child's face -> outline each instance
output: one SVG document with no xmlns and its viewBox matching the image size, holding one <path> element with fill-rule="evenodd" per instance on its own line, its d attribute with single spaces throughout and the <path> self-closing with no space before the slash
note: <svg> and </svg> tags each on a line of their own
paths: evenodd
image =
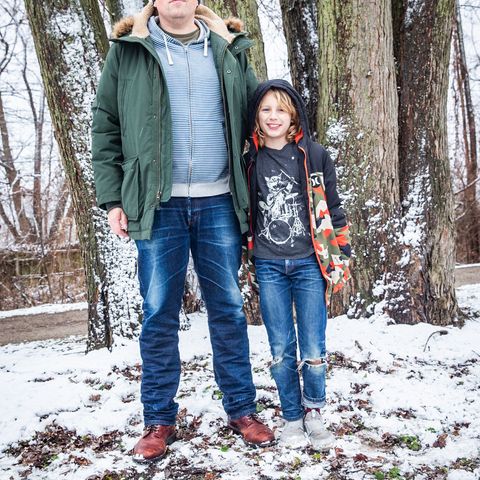
<svg viewBox="0 0 480 480">
<path fill-rule="evenodd" d="M 277 141 L 282 140 L 287 141 L 287 133 L 290 126 L 292 117 L 288 112 L 282 109 L 273 92 L 269 91 L 263 98 L 260 104 L 258 112 L 258 123 L 265 136 L 266 142 L 271 141 Z"/>
</svg>

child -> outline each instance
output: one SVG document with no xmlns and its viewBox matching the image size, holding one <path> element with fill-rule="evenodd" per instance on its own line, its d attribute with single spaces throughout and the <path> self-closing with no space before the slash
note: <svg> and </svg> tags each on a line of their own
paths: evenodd
<svg viewBox="0 0 480 480">
<path fill-rule="evenodd" d="M 307 444 L 307 437 L 314 450 L 326 450 L 333 446 L 334 436 L 324 427 L 321 410 L 325 403 L 326 348 L 325 341 L 328 302 L 332 292 L 340 289 L 350 277 L 348 266 L 350 249 L 347 223 L 336 188 L 336 177 L 334 165 L 325 149 L 311 140 L 304 105 L 299 95 L 287 81 L 274 80 L 259 84 L 253 98 L 250 119 L 252 134 L 250 149 L 246 156 L 250 201 L 249 258 L 253 259 L 260 292 L 260 304 L 273 358 L 271 372 L 278 389 L 285 424 L 278 443 L 292 447 L 299 447 Z M 293 304 L 296 313 L 300 362 L 297 365 L 297 337 L 293 317 Z M 300 371 L 303 379 L 303 390 L 300 381 Z"/>
</svg>

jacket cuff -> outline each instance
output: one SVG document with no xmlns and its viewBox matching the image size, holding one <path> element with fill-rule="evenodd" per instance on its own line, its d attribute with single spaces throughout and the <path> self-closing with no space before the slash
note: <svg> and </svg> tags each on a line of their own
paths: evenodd
<svg viewBox="0 0 480 480">
<path fill-rule="evenodd" d="M 109 202 L 105 203 L 105 208 L 107 212 L 107 214 L 114 208 L 120 207 L 121 209 L 122 205 L 121 202 Z"/>
<path fill-rule="evenodd" d="M 351 245 L 349 244 L 345 244 L 347 245 L 339 246 L 339 247 L 342 254 L 349 258 L 351 257 Z"/>
</svg>

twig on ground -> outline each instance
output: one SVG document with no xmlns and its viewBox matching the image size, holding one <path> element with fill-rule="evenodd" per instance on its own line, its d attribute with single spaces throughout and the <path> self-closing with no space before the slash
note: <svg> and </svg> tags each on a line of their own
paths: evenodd
<svg viewBox="0 0 480 480">
<path fill-rule="evenodd" d="M 448 334 L 448 331 L 446 330 L 437 330 L 439 331 L 432 332 L 428 338 L 426 342 L 424 347 L 423 352 L 425 352 L 428 344 L 431 338 L 436 335 L 438 334 L 442 336 Z"/>
</svg>

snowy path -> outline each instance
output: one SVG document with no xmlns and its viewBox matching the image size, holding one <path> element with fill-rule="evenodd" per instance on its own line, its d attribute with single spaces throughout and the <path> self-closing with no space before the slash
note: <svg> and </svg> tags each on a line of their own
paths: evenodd
<svg viewBox="0 0 480 480">
<path fill-rule="evenodd" d="M 136 342 L 130 342 L 109 352 L 105 350 L 84 354 L 84 339 L 80 337 L 0 347 L 0 377 L 2 394 L 0 398 L 0 479 L 63 479 L 66 475 L 70 480 L 165 479 L 348 479 L 432 479 L 467 480 L 480 478 L 480 285 L 461 287 L 458 291 L 461 304 L 476 312 L 476 318 L 468 321 L 463 329 L 448 327 L 446 335 L 434 335 L 423 352 L 429 334 L 441 329 L 425 324 L 415 326 L 391 325 L 383 318 L 351 320 L 341 316 L 330 320 L 328 329 L 329 367 L 327 386 L 328 398 L 325 415 L 337 439 L 336 448 L 326 456 L 307 450 L 290 451 L 276 447 L 251 451 L 225 427 L 225 418 L 211 369 L 211 356 L 205 316 L 193 316 L 191 331 L 181 332 L 182 379 L 178 397 L 181 409 L 179 419 L 180 440 L 173 444 L 167 457 L 155 465 L 144 467 L 133 464 L 127 454 L 141 431 L 139 392 L 139 355 Z M 280 427 L 278 400 L 268 369 L 270 355 L 263 327 L 249 327 L 254 377 L 257 386 L 260 414 L 272 427 Z"/>
</svg>

